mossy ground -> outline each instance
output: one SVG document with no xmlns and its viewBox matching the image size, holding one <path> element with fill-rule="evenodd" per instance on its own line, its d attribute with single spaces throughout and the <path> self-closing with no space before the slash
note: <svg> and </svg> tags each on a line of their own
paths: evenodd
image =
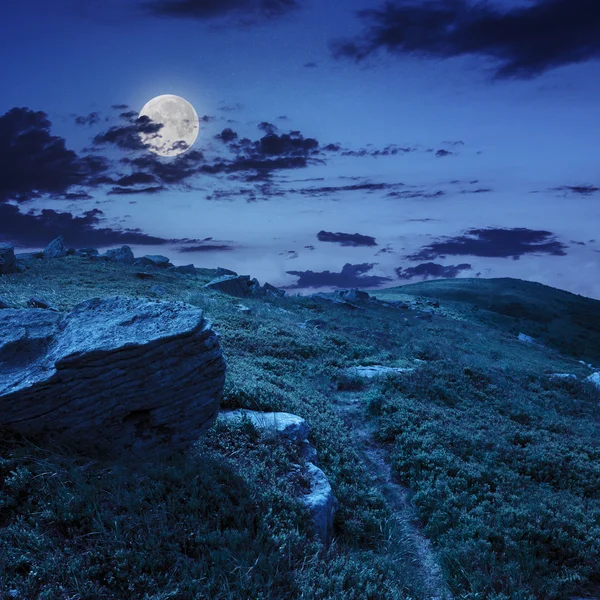
<svg viewBox="0 0 600 600">
<path fill-rule="evenodd" d="M 158 298 L 150 289 L 158 283 L 166 292 L 159 298 L 183 301 L 203 307 L 218 334 L 228 368 L 221 407 L 288 411 L 306 418 L 312 429 L 309 438 L 339 501 L 333 545 L 326 552 L 308 527 L 308 515 L 297 497 L 305 484 L 289 465 L 303 462 L 295 447 L 260 434 L 250 426 L 215 425 L 186 456 L 176 456 L 166 464 L 136 468 L 86 459 L 57 446 L 48 448 L 6 431 L 0 437 L 0 594 L 5 597 L 56 599 L 128 598 L 153 599 L 415 599 L 425 597 L 412 544 L 389 531 L 390 509 L 355 450 L 352 431 L 339 416 L 331 399 L 335 390 L 351 389 L 362 398 L 363 418 L 374 420 L 379 441 L 389 445 L 397 478 L 408 486 L 425 532 L 438 552 L 445 577 L 456 598 L 475 600 L 558 600 L 600 585 L 600 493 L 599 392 L 588 382 L 550 380 L 548 372 L 570 372 L 582 379 L 591 372 L 575 359 L 597 362 L 600 334 L 585 323 L 598 323 L 600 302 L 571 295 L 568 317 L 558 296 L 546 287 L 534 294 L 550 293 L 544 324 L 532 319 L 545 303 L 533 304 L 529 284 L 508 279 L 513 314 L 477 307 L 482 302 L 498 307 L 503 287 L 494 279 L 493 296 L 484 297 L 485 280 L 471 297 L 465 282 L 420 284 L 414 295 L 439 297 L 441 308 L 453 308 L 461 320 L 437 315 L 431 321 L 419 319 L 416 311 L 392 309 L 370 304 L 359 310 L 299 297 L 240 300 L 200 288 L 215 275 L 209 268 L 196 277 L 159 272 L 149 281 L 133 276 L 140 269 L 71 256 L 51 261 L 29 260 L 27 272 L 0 277 L 0 299 L 21 308 L 31 296 L 43 297 L 63 311 L 88 298 L 117 295 Z M 415 358 L 424 361 L 416 371 L 371 382 L 343 375 L 341 368 L 354 365 L 414 366 Z M 543 337 L 548 348 L 527 345 L 515 339 L 518 331 Z M 298 323 L 317 317 L 327 322 L 323 329 L 299 328 Z M 397 291 L 373 292 L 379 299 L 412 292 L 407 285 Z M 233 306 L 241 302 L 253 310 L 243 315 Z"/>
</svg>

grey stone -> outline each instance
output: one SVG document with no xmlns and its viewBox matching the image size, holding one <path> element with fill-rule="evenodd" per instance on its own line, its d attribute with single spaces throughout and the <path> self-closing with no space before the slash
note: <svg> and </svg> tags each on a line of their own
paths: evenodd
<svg viewBox="0 0 600 600">
<path fill-rule="evenodd" d="M 49 259 L 58 258 L 66 256 L 67 250 L 64 244 L 64 239 L 62 235 L 60 235 L 50 242 L 44 249 L 42 254 L 44 259 Z"/>
<path fill-rule="evenodd" d="M 165 268 L 174 266 L 167 257 L 160 255 L 145 255 L 145 256 L 135 259 L 134 264 L 140 266 L 151 266 L 159 268 Z"/>
<path fill-rule="evenodd" d="M 15 255 L 17 259 L 27 260 L 32 259 L 42 259 L 43 257 L 43 252 L 41 251 L 35 251 L 37 252 L 21 253 Z"/>
<path fill-rule="evenodd" d="M 592 383 L 599 391 L 600 389 L 600 371 L 593 373 L 587 377 L 586 376 L 585 381 Z"/>
<path fill-rule="evenodd" d="M 362 366 L 350 367 L 346 369 L 348 374 L 363 377 L 370 379 L 387 375 L 391 373 L 396 374 L 408 373 L 414 371 L 415 369 L 410 367 L 404 368 L 397 368 L 379 365 L 374 365 L 372 366 Z"/>
<path fill-rule="evenodd" d="M 195 266 L 192 264 L 184 265 L 168 267 L 166 271 L 178 272 L 176 273 L 195 275 L 197 274 Z"/>
<path fill-rule="evenodd" d="M 285 290 L 280 289 L 266 282 L 263 286 L 263 290 L 264 290 L 267 296 L 278 297 L 282 297 L 286 294 Z"/>
<path fill-rule="evenodd" d="M 254 296 L 262 296 L 265 294 L 256 279 L 252 279 L 247 275 L 240 275 L 236 276 L 224 276 L 211 281 L 202 287 L 213 289 L 232 296 L 244 298 Z"/>
<path fill-rule="evenodd" d="M 350 302 L 363 301 L 369 300 L 369 294 L 356 288 L 348 290 L 337 290 L 335 293 L 336 296 Z"/>
<path fill-rule="evenodd" d="M 32 297 L 27 302 L 27 306 L 30 308 L 34 308 L 45 309 L 53 311 L 58 311 L 58 309 L 53 305 L 45 300 L 40 298 Z"/>
<path fill-rule="evenodd" d="M 119 248 L 106 250 L 105 256 L 107 261 L 114 262 L 125 264 L 133 264 L 134 260 L 134 255 L 130 247 L 126 245 Z"/>
<path fill-rule="evenodd" d="M 37 437 L 43 441 L 56 440 L 89 455 L 107 458 L 122 456 L 143 459 L 165 457 L 176 451 L 189 449 L 216 419 L 225 380 L 226 365 L 218 340 L 201 308 L 178 302 L 160 302 L 132 298 L 92 298 L 79 304 L 67 314 L 33 309 L 7 309 L 0 311 L 0 425 Z"/>
<path fill-rule="evenodd" d="M 0 275 L 7 274 L 15 272 L 17 264 L 13 246 L 5 243 L 0 243 Z"/>
<path fill-rule="evenodd" d="M 318 467 L 310 462 L 306 462 L 306 467 L 311 490 L 308 494 L 302 497 L 301 500 L 310 511 L 312 516 L 312 523 L 315 530 L 324 545 L 328 547 L 332 539 L 334 519 L 338 506 L 338 501 L 324 472 Z"/>
<path fill-rule="evenodd" d="M 242 313 L 245 314 L 250 314 L 252 313 L 252 309 L 242 304 L 239 304 L 234 307 Z"/>
<path fill-rule="evenodd" d="M 236 409 L 234 410 L 221 410 L 218 416 L 218 421 L 229 422 L 241 422 L 245 416 L 248 419 L 260 430 L 271 432 L 276 435 L 286 437 L 296 444 L 300 444 L 308 435 L 310 428 L 304 419 L 296 415 L 283 412 L 263 412 L 244 409 Z"/>
<path fill-rule="evenodd" d="M 221 277 L 225 275 L 230 275 L 237 276 L 238 274 L 234 271 L 227 269 L 219 267 L 217 267 L 216 271 L 216 275 L 217 277 Z"/>
<path fill-rule="evenodd" d="M 561 380 L 568 379 L 572 379 L 576 380 L 578 379 L 576 375 L 572 374 L 558 373 L 551 373 L 550 375 L 549 373 L 549 378 L 554 379 L 563 379 Z"/>
</svg>

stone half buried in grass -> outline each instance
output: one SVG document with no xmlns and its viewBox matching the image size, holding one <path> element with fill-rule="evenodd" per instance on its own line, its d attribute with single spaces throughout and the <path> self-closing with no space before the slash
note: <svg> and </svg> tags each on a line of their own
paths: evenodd
<svg viewBox="0 0 600 600">
<path fill-rule="evenodd" d="M 5 309 L 0 312 L 0 425 L 44 441 L 52 441 L 97 458 L 168 456 L 191 447 L 216 419 L 225 379 L 226 366 L 216 334 L 212 330 L 201 309 L 181 302 L 162 302 L 120 297 L 90 299 L 76 306 L 68 314 L 36 309 Z"/>
<path fill-rule="evenodd" d="M 283 437 L 298 445 L 306 461 L 303 474 L 308 481 L 310 490 L 300 498 L 303 503 L 310 511 L 313 527 L 318 536 L 326 547 L 331 543 L 334 519 L 338 506 L 338 501 L 324 472 L 316 466 L 317 458 L 317 451 L 309 442 L 307 438 L 310 428 L 304 419 L 296 415 L 283 412 L 263 412 L 244 409 L 220 411 L 216 421 L 223 423 L 243 423 L 244 419 L 248 420 L 263 434 Z M 299 465 L 291 465 L 291 469 L 297 469 Z"/>
</svg>

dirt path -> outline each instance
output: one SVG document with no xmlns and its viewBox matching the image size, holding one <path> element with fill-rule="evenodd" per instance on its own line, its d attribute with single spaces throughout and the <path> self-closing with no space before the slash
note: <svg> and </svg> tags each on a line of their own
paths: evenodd
<svg viewBox="0 0 600 600">
<path fill-rule="evenodd" d="M 415 550 L 427 595 L 428 600 L 452 600 L 452 596 L 444 579 L 442 572 L 430 543 L 421 532 L 416 511 L 407 498 L 408 490 L 392 479 L 390 465 L 389 454 L 384 445 L 377 442 L 373 437 L 376 427 L 373 423 L 367 421 L 361 413 L 360 399 L 354 392 L 338 391 L 332 394 L 333 406 L 347 425 L 353 430 L 356 440 L 355 449 L 366 465 L 377 486 L 394 512 L 400 535 L 410 540 Z"/>
</svg>

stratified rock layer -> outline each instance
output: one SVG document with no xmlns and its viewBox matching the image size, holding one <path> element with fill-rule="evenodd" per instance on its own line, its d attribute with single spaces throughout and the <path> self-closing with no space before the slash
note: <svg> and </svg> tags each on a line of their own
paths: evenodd
<svg viewBox="0 0 600 600">
<path fill-rule="evenodd" d="M 85 453 L 105 457 L 129 455 L 158 458 L 189 448 L 216 419 L 225 379 L 226 365 L 215 333 L 199 308 L 179 302 L 162 302 L 120 297 L 96 298 L 80 303 L 68 314 L 36 309 L 5 309 L 0 312 L 0 425 L 44 439 L 55 439 Z"/>
</svg>

